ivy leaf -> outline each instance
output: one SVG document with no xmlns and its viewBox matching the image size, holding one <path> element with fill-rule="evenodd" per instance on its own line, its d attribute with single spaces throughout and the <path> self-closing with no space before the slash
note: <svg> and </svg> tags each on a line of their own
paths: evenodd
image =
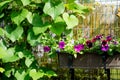
<svg viewBox="0 0 120 80">
<path fill-rule="evenodd" d="M 22 36 L 23 32 L 23 28 L 21 26 L 17 26 L 14 30 L 11 26 L 6 26 L 6 36 L 13 42 L 20 39 Z"/>
<path fill-rule="evenodd" d="M 0 42 L 0 48 L 1 46 L 4 50 L 8 50 L 7 49 L 5 41 L 1 39 Z"/>
<path fill-rule="evenodd" d="M 34 60 L 33 58 L 29 58 L 27 57 L 25 61 L 26 66 L 29 67 L 32 63 Z"/>
<path fill-rule="evenodd" d="M 38 14 L 34 14 L 33 17 L 32 21 L 32 25 L 35 27 L 39 27 L 43 25 L 43 23 L 40 16 Z"/>
<path fill-rule="evenodd" d="M 23 9 L 23 10 L 16 12 L 12 12 L 11 17 L 12 21 L 16 23 L 17 25 L 21 25 L 20 24 L 26 17 L 28 13 L 29 13 L 27 9 Z"/>
<path fill-rule="evenodd" d="M 25 76 L 28 74 L 24 71 L 26 70 L 18 70 L 15 72 L 15 76 L 17 80 L 25 80 Z"/>
<path fill-rule="evenodd" d="M 27 16 L 26 16 L 29 23 L 32 24 L 32 22 L 33 16 L 31 12 L 28 12 Z"/>
<path fill-rule="evenodd" d="M 0 59 L 5 57 L 7 54 L 6 50 L 1 47 L 0 48 Z"/>
<path fill-rule="evenodd" d="M 37 35 L 41 33 L 44 33 L 48 28 L 48 27 L 52 26 L 49 24 L 45 24 L 39 27 L 33 27 L 33 30 L 36 36 Z"/>
<path fill-rule="evenodd" d="M 17 55 L 18 53 L 19 58 L 23 58 L 24 56 L 25 55 L 21 52 L 16 52 Z"/>
<path fill-rule="evenodd" d="M 37 73 L 36 69 L 32 69 L 31 71 L 30 69 L 29 75 L 34 79 L 32 80 L 36 80 L 44 76 L 44 72 L 41 70 L 40 69 Z"/>
<path fill-rule="evenodd" d="M 35 45 L 39 44 L 39 36 L 38 35 L 34 35 L 34 32 L 30 29 L 28 32 L 27 40 L 30 45 L 33 46 L 37 46 Z"/>
<path fill-rule="evenodd" d="M 4 68 L 6 69 L 4 74 L 8 77 L 9 77 L 13 74 L 10 73 L 14 73 L 15 69 L 13 68 L 11 68 L 10 64 L 6 64 L 8 65 Z"/>
<path fill-rule="evenodd" d="M 2 59 L 3 62 L 5 63 L 10 62 L 14 62 L 20 59 L 16 54 L 15 56 L 15 48 L 9 48 L 7 51 L 7 55 L 3 58 Z"/>
<path fill-rule="evenodd" d="M 79 24 L 77 23 L 79 22 L 77 17 L 73 15 L 68 16 L 70 15 L 68 13 L 64 13 L 63 15 L 63 19 L 64 19 L 67 25 L 67 29 L 71 29 Z"/>
<path fill-rule="evenodd" d="M 5 6 L 13 0 L 6 0 L 2 2 L 0 2 L 0 12 L 3 10 L 4 6 Z"/>
<path fill-rule="evenodd" d="M 51 26 L 47 23 L 44 23 L 43 25 L 43 23 L 40 16 L 38 14 L 34 14 L 33 17 L 32 21 L 33 27 L 33 31 L 35 35 L 37 35 L 46 31 L 48 27 L 49 27 Z"/>
<path fill-rule="evenodd" d="M 0 67 L 0 72 L 2 73 L 6 70 L 4 68 Z"/>
<path fill-rule="evenodd" d="M 46 73 L 46 75 L 50 78 L 53 76 L 57 76 L 57 75 L 54 71 L 50 70 L 49 69 Z"/>
<path fill-rule="evenodd" d="M 43 9 L 44 13 L 49 15 L 54 19 L 58 16 L 63 13 L 65 8 L 64 7 L 64 3 L 61 2 L 53 4 L 53 3 L 49 1 L 50 2 L 46 2 L 44 8 Z"/>
<path fill-rule="evenodd" d="M 28 5 L 29 3 L 30 5 L 31 0 L 21 0 L 24 6 Z"/>
<path fill-rule="evenodd" d="M 50 26 L 50 30 L 54 33 L 58 35 L 62 35 L 61 34 L 65 29 L 65 24 L 64 20 L 60 17 L 57 17 L 54 24 L 53 24 L 51 28 Z"/>
</svg>

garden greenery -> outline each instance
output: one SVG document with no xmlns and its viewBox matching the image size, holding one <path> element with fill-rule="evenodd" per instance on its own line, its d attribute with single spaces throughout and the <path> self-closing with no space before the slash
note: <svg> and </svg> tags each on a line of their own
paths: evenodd
<svg viewBox="0 0 120 80">
<path fill-rule="evenodd" d="M 74 2 L 74 0 L 68 0 L 67 2 L 63 0 L 0 0 L 0 73 L 1 77 L 0 79 L 9 80 L 15 80 L 13 79 L 22 80 L 29 80 L 31 79 L 36 80 L 46 76 L 50 78 L 52 76 L 56 76 L 56 73 L 52 70 L 48 68 L 39 66 L 33 54 L 32 48 L 40 44 L 46 45 L 46 47 L 44 47 L 45 52 L 47 52 L 51 49 L 48 46 L 55 42 L 47 43 L 50 41 L 47 39 L 54 40 L 52 39 L 57 39 L 64 33 L 62 32 L 68 33 L 76 26 L 78 25 L 79 21 L 78 16 L 85 18 L 85 15 L 90 12 L 92 8 L 84 6 L 80 4 Z M 50 37 L 50 32 L 52 36 L 53 33 L 58 36 L 55 38 Z M 52 50 L 51 52 L 55 50 L 54 46 Z M 47 36 L 49 37 L 51 38 L 47 38 Z"/>
</svg>

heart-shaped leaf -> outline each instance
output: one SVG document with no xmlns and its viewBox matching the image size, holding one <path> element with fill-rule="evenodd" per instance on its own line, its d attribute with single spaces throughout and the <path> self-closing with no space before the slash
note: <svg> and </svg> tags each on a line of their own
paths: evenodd
<svg viewBox="0 0 120 80">
<path fill-rule="evenodd" d="M 44 72 L 41 70 L 40 69 L 37 73 L 36 69 L 31 69 L 33 70 L 30 70 L 29 74 L 32 78 L 34 80 L 38 80 L 40 78 L 44 76 Z"/>
<path fill-rule="evenodd" d="M 24 6 L 28 5 L 29 3 L 30 5 L 31 0 L 21 0 Z"/>
<path fill-rule="evenodd" d="M 61 17 L 57 17 L 55 20 L 55 21 L 50 28 L 50 30 L 54 33 L 58 35 L 61 35 L 62 31 L 63 33 L 65 29 L 65 25 L 66 26 L 64 21 Z"/>
<path fill-rule="evenodd" d="M 28 74 L 23 70 L 17 70 L 15 74 L 16 79 L 19 80 L 25 80 L 25 76 Z"/>
<path fill-rule="evenodd" d="M 63 13 L 65 8 L 64 7 L 64 3 L 61 2 L 53 4 L 53 3 L 49 1 L 50 2 L 46 2 L 43 10 L 45 14 L 48 14 L 49 15 L 54 19 L 58 16 Z"/>
<path fill-rule="evenodd" d="M 2 59 L 3 62 L 5 63 L 10 62 L 14 62 L 20 59 L 16 54 L 15 56 L 15 48 L 9 48 L 7 51 L 7 55 L 3 58 Z"/>
<path fill-rule="evenodd" d="M 40 42 L 39 37 L 39 36 L 34 34 L 33 30 L 31 28 L 28 32 L 27 40 L 30 45 L 33 46 L 37 46 L 35 45 L 39 44 L 39 40 Z"/>
<path fill-rule="evenodd" d="M 67 25 L 67 29 L 71 29 L 79 24 L 77 23 L 79 22 L 77 17 L 73 15 L 69 15 L 68 13 L 64 13 L 63 15 L 63 19 L 64 19 Z"/>
<path fill-rule="evenodd" d="M 34 59 L 32 58 L 26 58 L 25 63 L 28 68 L 32 63 Z"/>
<path fill-rule="evenodd" d="M 26 17 L 28 13 L 29 13 L 27 9 L 23 9 L 23 10 L 16 12 L 12 12 L 11 17 L 12 21 L 16 23 L 17 25 L 21 25 L 20 24 Z"/>
<path fill-rule="evenodd" d="M 10 26 L 6 26 L 6 33 L 5 33 L 8 38 L 13 42 L 20 39 L 22 36 L 23 32 L 23 28 L 20 26 L 16 26 L 14 30 L 14 28 Z"/>
<path fill-rule="evenodd" d="M 0 59 L 5 57 L 7 54 L 6 50 L 1 47 L 0 48 Z"/>
<path fill-rule="evenodd" d="M 43 25 L 43 23 L 40 16 L 37 14 L 33 14 L 32 25 L 35 27 L 39 27 Z"/>
</svg>

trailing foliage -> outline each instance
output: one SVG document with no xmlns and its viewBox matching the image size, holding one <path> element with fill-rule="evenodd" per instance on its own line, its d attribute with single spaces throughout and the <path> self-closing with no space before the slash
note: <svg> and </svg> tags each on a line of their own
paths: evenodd
<svg viewBox="0 0 120 80">
<path fill-rule="evenodd" d="M 35 58 L 32 48 L 40 44 L 45 44 L 44 40 L 49 40 L 43 38 L 48 35 L 45 35 L 49 32 L 56 34 L 57 35 L 56 39 L 57 38 L 63 34 L 63 32 L 69 31 L 73 29 L 74 27 L 78 25 L 79 21 L 80 20 L 76 17 L 79 16 L 85 17 L 84 15 L 89 12 L 90 12 L 89 8 L 81 5 L 82 4 L 78 4 L 74 3 L 74 0 L 70 0 L 70 2 L 68 1 L 69 2 L 65 4 L 65 2 L 61 0 L 14 0 L 0 0 L 0 47 L 0 72 L 2 76 L 0 79 L 8 80 L 10 79 L 15 80 L 13 79 L 22 80 L 29 80 L 31 79 L 36 80 L 46 76 L 49 78 L 53 76 L 56 76 L 55 72 L 52 70 L 47 68 L 47 69 L 40 66 L 38 64 Z M 75 7 L 71 7 L 72 4 Z M 48 38 L 51 40 L 54 38 Z M 52 56 L 52 53 L 49 55 Z"/>
</svg>

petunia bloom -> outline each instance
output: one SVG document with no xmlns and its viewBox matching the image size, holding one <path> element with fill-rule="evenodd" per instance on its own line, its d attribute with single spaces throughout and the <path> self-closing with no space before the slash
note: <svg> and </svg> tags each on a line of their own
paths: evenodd
<svg viewBox="0 0 120 80">
<path fill-rule="evenodd" d="M 98 40 L 99 40 L 104 36 L 102 35 L 97 35 L 96 38 Z"/>
<path fill-rule="evenodd" d="M 102 43 L 103 47 L 104 46 L 107 44 L 107 40 L 103 40 Z"/>
<path fill-rule="evenodd" d="M 106 45 L 102 45 L 101 50 L 105 52 L 109 50 L 109 47 L 107 43 Z"/>
<path fill-rule="evenodd" d="M 108 41 L 111 41 L 112 40 L 112 36 L 110 35 L 106 37 L 107 42 Z"/>
<path fill-rule="evenodd" d="M 44 46 L 44 52 L 49 52 L 50 51 L 50 47 L 48 46 Z"/>
<path fill-rule="evenodd" d="M 96 42 L 97 38 L 93 38 L 92 41 L 93 43 Z"/>
<path fill-rule="evenodd" d="M 59 47 L 60 49 L 64 49 L 65 46 L 65 42 L 64 41 L 60 41 L 59 43 Z"/>
<path fill-rule="evenodd" d="M 115 45 L 116 45 L 120 42 L 114 40 L 113 43 Z"/>
<path fill-rule="evenodd" d="M 79 44 L 74 46 L 74 50 L 79 53 L 80 51 L 84 49 L 84 45 L 83 44 Z"/>
<path fill-rule="evenodd" d="M 87 45 L 90 49 L 93 45 L 92 42 L 93 41 L 89 40 L 87 41 L 86 42 Z"/>
</svg>

